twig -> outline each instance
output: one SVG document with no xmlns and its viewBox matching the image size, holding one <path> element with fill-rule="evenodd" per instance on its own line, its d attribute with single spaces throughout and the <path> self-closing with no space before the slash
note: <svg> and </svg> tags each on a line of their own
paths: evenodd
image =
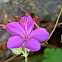
<svg viewBox="0 0 62 62">
<path fill-rule="evenodd" d="M 24 10 L 21 6 L 17 6 L 20 7 L 27 15 L 28 13 L 28 12 Z"/>
<path fill-rule="evenodd" d="M 47 42 L 49 40 L 56 28 L 58 24 L 60 16 L 61 16 L 62 10 L 62 8 L 59 14 L 55 25 L 51 33 L 47 39 Z"/>
<path fill-rule="evenodd" d="M 39 43 L 43 46 L 54 48 L 59 48 L 55 45 L 54 45 L 43 43 Z"/>
<path fill-rule="evenodd" d="M 58 23 L 58 27 L 60 25 L 62 25 L 62 22 Z"/>
<path fill-rule="evenodd" d="M 37 23 L 35 23 L 36 27 L 39 28 L 39 25 L 38 27 Z"/>
<path fill-rule="evenodd" d="M 9 62 L 10 61 L 14 58 L 18 56 L 19 55 L 15 55 L 13 56 L 4 62 Z"/>
<path fill-rule="evenodd" d="M 7 25 L 0 24 L 0 26 L 5 26 Z"/>
</svg>

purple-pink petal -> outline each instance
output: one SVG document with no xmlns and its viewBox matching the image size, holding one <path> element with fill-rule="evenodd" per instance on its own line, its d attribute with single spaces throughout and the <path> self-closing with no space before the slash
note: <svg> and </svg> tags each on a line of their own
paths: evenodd
<svg viewBox="0 0 62 62">
<path fill-rule="evenodd" d="M 8 40 L 7 45 L 8 49 L 10 49 L 22 47 L 24 41 L 23 40 L 20 36 L 12 36 L 14 37 L 10 37 Z"/>
<path fill-rule="evenodd" d="M 33 20 L 32 17 L 28 16 L 28 20 L 27 25 L 27 29 L 29 29 L 33 22 L 30 21 Z M 27 16 L 25 16 L 21 18 L 21 21 L 23 21 L 19 24 L 23 27 L 24 31 L 25 29 L 24 21 L 22 20 L 26 20 L 27 22 Z"/>
<path fill-rule="evenodd" d="M 37 29 L 36 29 L 30 33 L 30 37 L 35 39 L 41 42 L 46 40 L 48 38 L 49 34 L 46 30 L 45 28 L 39 28 Z"/>
<path fill-rule="evenodd" d="M 6 25 L 6 29 L 10 34 L 14 35 L 18 35 L 23 36 L 23 32 L 21 27 L 18 22 L 11 22 L 13 23 L 8 23 L 10 24 Z"/>
<path fill-rule="evenodd" d="M 40 46 L 41 47 L 39 42 L 36 40 L 32 38 L 28 39 L 30 40 L 26 40 L 24 44 L 25 48 L 26 48 L 32 51 L 36 51 L 40 50 Z"/>
</svg>

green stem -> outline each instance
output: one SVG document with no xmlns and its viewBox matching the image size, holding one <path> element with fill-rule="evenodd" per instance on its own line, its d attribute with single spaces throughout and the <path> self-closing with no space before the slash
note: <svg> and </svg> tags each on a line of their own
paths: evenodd
<svg viewBox="0 0 62 62">
<path fill-rule="evenodd" d="M 27 55 L 28 56 L 26 48 L 25 49 L 25 62 L 29 62 L 28 61 Z"/>
<path fill-rule="evenodd" d="M 28 61 L 27 55 L 28 57 L 27 49 L 25 47 L 25 51 L 26 52 L 22 51 L 23 55 L 21 55 L 25 57 L 25 62 L 29 62 Z"/>
<path fill-rule="evenodd" d="M 25 62 L 28 62 L 27 56 L 25 56 Z"/>
</svg>

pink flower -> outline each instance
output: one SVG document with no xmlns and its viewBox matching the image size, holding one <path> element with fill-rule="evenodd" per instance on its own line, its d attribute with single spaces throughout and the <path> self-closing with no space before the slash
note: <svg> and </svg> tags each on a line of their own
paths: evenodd
<svg viewBox="0 0 62 62">
<path fill-rule="evenodd" d="M 8 24 L 8 25 L 6 25 L 6 29 L 10 34 L 15 35 L 11 37 L 8 39 L 7 45 L 8 49 L 19 48 L 22 47 L 23 43 L 25 48 L 30 49 L 31 51 L 37 51 L 40 50 L 41 46 L 39 42 L 42 42 L 45 41 L 48 37 L 49 36 L 49 33 L 46 30 L 45 28 L 37 28 L 37 29 L 33 30 L 34 27 L 34 24 L 37 16 L 35 18 L 32 19 L 30 16 L 25 16 L 21 18 L 21 20 L 22 22 L 20 22 L 20 24 L 18 22 L 13 22 Z M 33 30 L 33 31 L 32 31 Z"/>
</svg>

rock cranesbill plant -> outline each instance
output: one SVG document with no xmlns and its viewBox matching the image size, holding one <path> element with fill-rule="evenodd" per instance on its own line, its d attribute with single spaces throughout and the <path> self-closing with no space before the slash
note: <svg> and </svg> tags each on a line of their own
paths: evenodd
<svg viewBox="0 0 62 62">
<path fill-rule="evenodd" d="M 6 31 L 8 31 L 11 35 L 14 35 L 8 39 L 7 45 L 8 49 L 11 49 L 15 54 L 21 54 L 22 53 L 25 58 L 25 62 L 28 62 L 27 57 L 28 56 L 28 53 L 27 52 L 29 49 L 30 51 L 37 51 L 40 50 L 41 47 L 40 42 L 42 42 L 45 41 L 48 38 L 49 34 L 46 30 L 45 28 L 41 28 L 40 26 L 39 28 L 35 29 L 34 31 L 33 28 L 34 28 L 34 24 L 35 22 L 38 17 L 37 16 L 34 17 L 33 20 L 31 16 L 29 16 L 29 14 L 25 14 L 25 16 L 22 17 L 21 18 L 20 20 L 18 19 L 17 22 L 16 21 L 14 22 L 9 23 L 6 25 Z M 24 49 L 21 48 L 22 46 L 24 46 Z M 18 16 L 15 16 L 18 17 Z M 4 27 L 5 28 L 5 27 Z M 25 50 L 24 50 L 25 49 Z"/>
</svg>

